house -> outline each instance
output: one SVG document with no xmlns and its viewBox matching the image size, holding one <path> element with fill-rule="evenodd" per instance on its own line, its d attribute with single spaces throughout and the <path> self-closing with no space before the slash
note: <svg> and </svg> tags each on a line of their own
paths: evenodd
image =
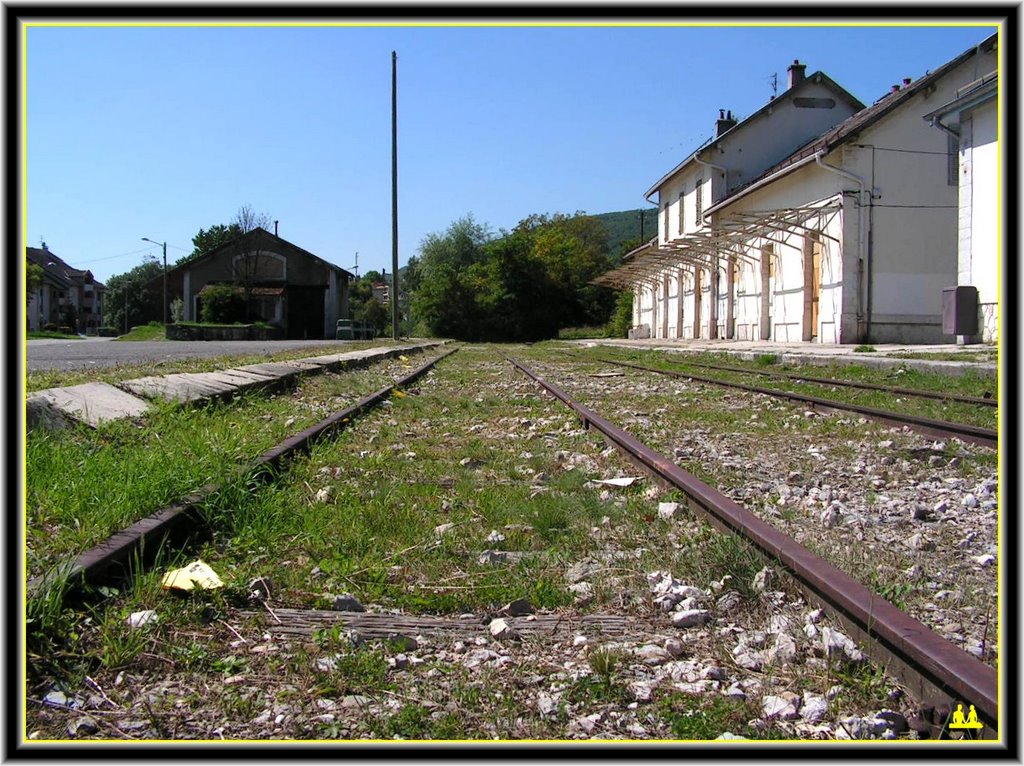
<svg viewBox="0 0 1024 766">
<path fill-rule="evenodd" d="M 633 252 L 620 268 L 602 277 L 605 284 L 634 285 L 635 323 L 640 334 L 649 326 L 653 337 L 716 337 L 712 330 L 717 323 L 720 336 L 746 340 L 927 343 L 949 341 L 942 331 L 942 291 L 957 283 L 957 146 L 939 131 L 930 129 L 921 119 L 952 99 L 958 90 L 996 68 L 995 35 L 915 82 L 908 78 L 872 106 L 859 110 L 791 151 L 741 185 L 726 184 L 723 196 L 699 210 L 705 225 L 672 237 L 664 236 Z M 682 295 L 688 298 L 686 277 L 692 278 L 695 297 L 707 287 L 710 300 L 683 300 L 683 311 L 672 305 L 671 282 L 683 278 Z M 673 312 L 683 323 L 683 333 L 671 334 Z M 703 311 L 710 314 L 709 335 L 703 335 Z"/>
<path fill-rule="evenodd" d="M 43 242 L 41 248 L 26 248 L 27 260 L 41 267 L 43 272 L 43 281 L 39 288 L 28 295 L 27 306 L 28 329 L 32 331 L 42 330 L 46 324 L 69 327 L 75 333 L 93 333 L 103 325 L 103 298 L 106 287 L 92 276 L 91 271 L 75 269 L 51 252 Z"/>
<path fill-rule="evenodd" d="M 741 121 L 721 109 L 714 136 L 654 184 L 644 195 L 648 199 L 658 193 L 659 222 L 657 239 L 628 255 L 622 268 L 598 278 L 595 283 L 618 287 L 631 286 L 634 290 L 634 334 L 647 337 L 696 338 L 732 337 L 732 290 L 722 286 L 735 272 L 727 265 L 732 256 L 714 245 L 715 234 L 705 212 L 812 138 L 864 108 L 863 104 L 821 71 L 806 76 L 806 65 L 796 60 L 788 68 L 787 89 Z"/>
<path fill-rule="evenodd" d="M 351 273 L 261 228 L 255 229 L 167 272 L 169 301 L 179 297 L 183 303 L 183 321 L 199 321 L 203 292 L 212 285 L 231 284 L 248 302 L 250 318 L 282 328 L 287 338 L 334 338 L 337 319 L 349 316 L 349 280 L 354 277 Z M 161 277 L 151 283 L 154 289 L 162 289 Z"/>
<path fill-rule="evenodd" d="M 998 72 L 994 69 L 978 79 L 958 89 L 953 100 L 924 116 L 925 120 L 934 127 L 946 132 L 959 149 L 958 284 L 977 288 L 977 329 L 964 339 L 972 341 L 996 342 L 998 338 L 999 199 L 998 178 L 997 115 Z"/>
</svg>

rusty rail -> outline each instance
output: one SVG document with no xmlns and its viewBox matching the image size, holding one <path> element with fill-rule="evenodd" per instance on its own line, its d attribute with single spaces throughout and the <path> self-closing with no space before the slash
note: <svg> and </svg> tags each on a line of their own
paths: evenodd
<svg viewBox="0 0 1024 766">
<path fill-rule="evenodd" d="M 958 700 L 975 705 L 980 719 L 988 727 L 985 734 L 994 735 L 998 720 L 998 679 L 996 671 L 945 639 L 914 618 L 901 611 L 856 580 L 768 524 L 714 488 L 706 484 L 587 407 L 574 401 L 569 395 L 516 360 L 506 356 L 507 361 L 577 413 L 586 428 L 594 428 L 632 460 L 656 478 L 684 492 L 689 507 L 708 516 L 718 527 L 738 534 L 769 558 L 777 561 L 793 574 L 803 591 L 845 626 L 876 661 L 884 663 L 921 700 Z"/>
<path fill-rule="evenodd" d="M 774 389 L 769 389 L 741 383 L 723 381 L 683 372 L 653 368 L 633 363 L 598 358 L 599 362 L 725 387 L 787 399 L 809 405 L 814 409 L 825 412 L 834 411 L 844 411 L 853 412 L 872 420 L 895 426 L 905 426 L 916 432 L 936 438 L 947 438 L 954 437 L 966 442 L 993 449 L 998 447 L 998 435 L 996 430 L 896 412 Z"/>
<path fill-rule="evenodd" d="M 979 397 L 902 387 L 888 386 L 857 381 L 816 377 L 784 373 L 776 371 L 751 369 L 699 362 L 681 359 L 679 363 L 706 369 L 726 371 L 792 381 L 797 383 L 805 382 L 859 389 L 945 401 L 992 407 L 998 407 L 998 400 L 994 398 Z M 599 361 L 615 364 L 613 360 L 599 358 Z"/>
<path fill-rule="evenodd" d="M 130 568 L 134 556 L 154 552 L 167 537 L 184 531 L 188 535 L 205 529 L 206 523 L 199 506 L 222 488 L 210 483 L 196 492 L 140 520 L 50 572 L 27 582 L 28 598 L 39 597 L 57 587 L 65 593 L 73 589 L 99 580 L 116 567 Z M 395 390 L 407 386 L 431 370 L 438 362 L 456 352 L 459 348 L 454 348 L 407 374 L 394 383 L 364 397 L 354 404 L 329 416 L 316 424 L 284 440 L 258 457 L 255 462 L 235 472 L 226 483 L 250 476 L 266 480 L 276 474 L 286 462 L 299 454 L 307 453 L 317 441 L 332 433 L 343 429 L 350 420 L 377 405 Z"/>
</svg>

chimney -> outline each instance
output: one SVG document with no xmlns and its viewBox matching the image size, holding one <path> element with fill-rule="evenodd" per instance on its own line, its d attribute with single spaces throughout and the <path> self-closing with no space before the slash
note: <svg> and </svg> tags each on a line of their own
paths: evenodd
<svg viewBox="0 0 1024 766">
<path fill-rule="evenodd" d="M 279 221 L 275 219 L 274 223 L 274 227 L 275 227 L 274 233 L 275 237 L 278 236 L 278 225 Z"/>
<path fill-rule="evenodd" d="M 895 84 L 891 86 L 891 91 L 892 93 L 896 93 L 900 91 L 900 87 L 899 84 Z"/>
<path fill-rule="evenodd" d="M 903 78 L 903 88 L 908 88 L 912 81 L 912 79 L 908 77 L 904 77 L 906 78 Z"/>
<path fill-rule="evenodd" d="M 793 63 L 787 68 L 788 78 L 788 87 L 791 88 L 803 81 L 805 77 L 806 64 L 801 64 L 798 59 L 794 59 Z"/>
<path fill-rule="evenodd" d="M 725 110 L 720 109 L 720 114 L 719 118 L 716 122 L 716 138 L 720 136 L 727 131 L 736 125 L 737 121 L 733 117 L 731 110 L 726 114 Z"/>
</svg>

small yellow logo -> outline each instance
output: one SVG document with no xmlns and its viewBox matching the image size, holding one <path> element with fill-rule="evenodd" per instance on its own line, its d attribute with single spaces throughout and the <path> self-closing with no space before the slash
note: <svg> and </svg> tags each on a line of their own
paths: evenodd
<svg viewBox="0 0 1024 766">
<path fill-rule="evenodd" d="M 949 725 L 949 729 L 979 729 L 983 728 L 983 724 L 979 722 L 974 704 L 969 706 L 969 711 L 965 719 L 963 709 L 963 704 L 959 703 L 952 715 L 952 721 Z"/>
</svg>

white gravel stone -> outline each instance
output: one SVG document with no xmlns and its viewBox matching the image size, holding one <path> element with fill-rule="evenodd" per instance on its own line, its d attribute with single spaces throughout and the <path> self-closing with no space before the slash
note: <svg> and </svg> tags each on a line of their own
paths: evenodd
<svg viewBox="0 0 1024 766">
<path fill-rule="evenodd" d="M 686 628 L 702 626 L 708 622 L 711 618 L 711 613 L 707 610 L 695 609 L 677 612 L 672 615 L 672 622 L 675 627 L 680 628 Z"/>
<path fill-rule="evenodd" d="M 674 518 L 680 507 L 680 504 L 676 502 L 660 502 L 658 508 L 658 516 L 662 519 L 669 520 Z"/>
<path fill-rule="evenodd" d="M 762 711 L 765 717 L 783 720 L 793 720 L 799 717 L 799 702 L 800 698 L 795 695 L 785 696 L 769 695 L 763 698 L 762 707 Z"/>
<path fill-rule="evenodd" d="M 802 704 L 800 710 L 800 716 L 806 721 L 814 723 L 822 721 L 828 713 L 828 701 L 823 697 L 805 692 Z"/>
</svg>

